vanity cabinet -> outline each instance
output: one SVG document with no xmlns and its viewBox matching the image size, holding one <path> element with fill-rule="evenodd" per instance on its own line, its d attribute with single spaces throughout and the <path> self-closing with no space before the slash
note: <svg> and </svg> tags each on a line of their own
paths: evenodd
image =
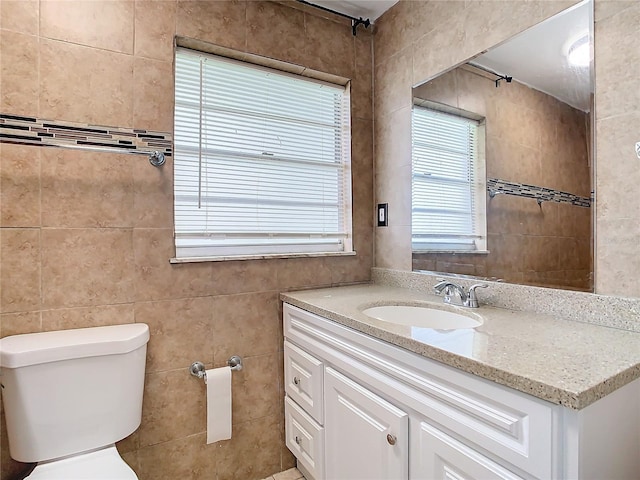
<svg viewBox="0 0 640 480">
<path fill-rule="evenodd" d="M 285 361 L 285 414 L 286 444 L 297 458 L 299 468 L 309 480 L 401 479 L 424 480 L 452 478 L 459 479 L 571 479 L 640 478 L 640 452 L 627 452 L 640 444 L 640 407 L 640 382 L 636 381 L 582 410 L 571 410 L 442 364 L 286 303 L 284 307 Z"/>
</svg>

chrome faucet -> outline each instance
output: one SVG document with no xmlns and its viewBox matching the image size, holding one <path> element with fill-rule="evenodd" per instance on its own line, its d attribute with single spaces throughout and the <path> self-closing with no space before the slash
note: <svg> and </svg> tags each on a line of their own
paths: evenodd
<svg viewBox="0 0 640 480">
<path fill-rule="evenodd" d="M 435 294 L 442 294 L 444 291 L 444 303 L 449 304 L 454 304 L 452 301 L 452 295 L 456 292 L 460 299 L 460 305 L 464 307 L 475 308 L 479 307 L 475 291 L 478 288 L 487 288 L 488 284 L 473 284 L 466 292 L 464 287 L 458 285 L 444 279 L 434 286 Z"/>
</svg>

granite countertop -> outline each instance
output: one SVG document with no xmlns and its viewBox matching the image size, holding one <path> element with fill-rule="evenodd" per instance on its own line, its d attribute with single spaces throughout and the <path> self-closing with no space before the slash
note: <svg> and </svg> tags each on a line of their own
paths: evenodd
<svg viewBox="0 0 640 480">
<path fill-rule="evenodd" d="M 574 409 L 582 409 L 640 376 L 640 333 L 556 318 L 547 315 L 483 306 L 477 309 L 445 306 L 441 297 L 414 290 L 370 284 L 282 293 L 280 298 L 285 302 L 332 320 L 338 323 L 442 363 L 548 401 Z M 410 305 L 428 304 L 433 307 L 481 316 L 484 322 L 481 326 L 471 329 L 444 331 L 398 325 L 374 319 L 363 314 L 361 310 L 370 306 L 395 304 Z"/>
</svg>

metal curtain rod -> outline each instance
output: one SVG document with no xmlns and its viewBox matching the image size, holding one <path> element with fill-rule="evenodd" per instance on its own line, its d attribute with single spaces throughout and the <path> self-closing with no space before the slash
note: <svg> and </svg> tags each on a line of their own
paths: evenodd
<svg viewBox="0 0 640 480">
<path fill-rule="evenodd" d="M 495 76 L 498 77 L 495 81 L 495 85 L 497 89 L 501 80 L 505 80 L 507 83 L 511 83 L 513 79 L 513 77 L 512 76 L 504 75 L 498 73 L 490 69 L 477 64 L 472 62 L 468 62 L 471 66 L 478 69 Z"/>
<path fill-rule="evenodd" d="M 361 24 L 367 28 L 372 24 L 368 18 L 366 20 L 361 17 L 357 18 L 344 13 L 333 10 L 323 6 L 314 4 L 309 2 L 305 0 L 296 0 L 300 3 L 340 16 L 350 19 L 352 22 L 352 34 L 356 37 L 356 32 L 357 26 Z"/>
</svg>

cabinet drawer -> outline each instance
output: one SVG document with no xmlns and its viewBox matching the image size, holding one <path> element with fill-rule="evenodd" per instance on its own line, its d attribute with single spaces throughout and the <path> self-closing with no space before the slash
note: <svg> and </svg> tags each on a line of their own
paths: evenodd
<svg viewBox="0 0 640 480">
<path fill-rule="evenodd" d="M 287 397 L 285 399 L 285 425 L 286 445 L 296 457 L 298 461 L 315 480 L 324 480 L 324 429 L 320 426 L 310 417 L 293 401 Z"/>
<path fill-rule="evenodd" d="M 285 392 L 314 419 L 320 424 L 323 425 L 323 363 L 319 360 L 288 341 L 285 341 L 284 346 L 285 384 Z"/>
<path fill-rule="evenodd" d="M 413 428 L 412 433 L 415 437 L 414 444 L 415 450 L 409 454 L 412 460 L 411 471 L 411 478 L 417 480 L 449 479 L 466 480 L 482 480 L 486 479 L 507 480 L 523 480 L 523 478 L 491 460 L 469 446 L 457 440 L 425 421 L 419 421 Z"/>
</svg>

